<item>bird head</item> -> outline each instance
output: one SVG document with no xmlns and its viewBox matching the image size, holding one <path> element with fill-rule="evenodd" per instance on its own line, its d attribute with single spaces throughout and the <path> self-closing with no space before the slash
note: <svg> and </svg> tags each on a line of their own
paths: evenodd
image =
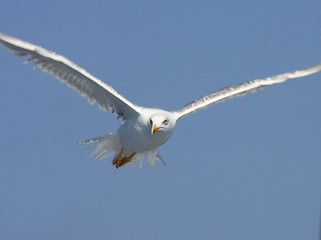
<svg viewBox="0 0 321 240">
<path fill-rule="evenodd" d="M 169 112 L 163 111 L 165 112 L 159 112 L 152 115 L 150 119 L 151 133 L 152 135 L 158 132 L 161 133 L 172 133 L 176 124 L 176 120 L 173 115 Z"/>
</svg>

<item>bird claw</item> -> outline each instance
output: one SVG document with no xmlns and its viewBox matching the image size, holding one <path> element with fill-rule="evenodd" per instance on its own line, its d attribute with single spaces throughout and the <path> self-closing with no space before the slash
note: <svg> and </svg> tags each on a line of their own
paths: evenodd
<svg viewBox="0 0 321 240">
<path fill-rule="evenodd" d="M 131 162 L 132 159 L 136 153 L 137 152 L 135 152 L 128 156 L 123 156 L 124 148 L 122 148 L 120 152 L 113 160 L 113 164 L 117 169 L 122 166 L 129 162 Z"/>
</svg>

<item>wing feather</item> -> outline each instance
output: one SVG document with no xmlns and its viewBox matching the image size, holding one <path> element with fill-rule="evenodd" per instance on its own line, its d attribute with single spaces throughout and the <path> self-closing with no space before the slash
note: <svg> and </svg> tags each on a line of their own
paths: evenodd
<svg viewBox="0 0 321 240">
<path fill-rule="evenodd" d="M 63 82 L 69 87 L 77 91 L 82 96 L 88 98 L 89 102 L 93 104 L 97 102 L 99 106 L 102 110 L 106 110 L 111 109 L 117 113 L 119 117 L 126 119 L 133 117 L 140 113 L 141 107 L 132 103 L 118 93 L 110 86 L 92 75 L 85 70 L 61 55 L 59 55 L 53 52 L 32 44 L 4 34 L 0 32 L 0 42 L 6 47 L 12 51 L 18 56 L 25 56 L 27 55 L 31 58 L 24 62 L 28 63 L 33 60 L 36 68 L 37 66 L 43 71 L 49 73 Z"/>
<path fill-rule="evenodd" d="M 284 82 L 289 79 L 297 78 L 306 76 L 317 72 L 321 70 L 321 63 L 299 70 L 291 72 L 285 73 L 262 79 L 258 79 L 246 82 L 236 85 L 223 88 L 220 90 L 200 98 L 188 104 L 183 107 L 172 112 L 176 115 L 178 119 L 191 113 L 201 109 L 205 108 L 214 103 L 220 102 L 234 97 L 243 96 L 250 92 L 254 92 L 258 90 L 258 89 L 262 89 L 266 86 Z"/>
</svg>

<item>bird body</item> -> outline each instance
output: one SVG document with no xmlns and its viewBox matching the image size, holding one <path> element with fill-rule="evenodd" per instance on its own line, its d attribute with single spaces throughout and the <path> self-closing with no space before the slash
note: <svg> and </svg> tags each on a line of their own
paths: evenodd
<svg viewBox="0 0 321 240">
<path fill-rule="evenodd" d="M 162 145 L 169 139 L 173 132 L 176 124 L 176 120 L 175 115 L 170 112 L 161 109 L 149 108 L 143 108 L 144 114 L 140 114 L 138 118 L 130 119 L 126 120 L 119 128 L 117 132 L 120 137 L 122 141 L 122 146 L 131 153 L 136 152 L 140 152 L 152 150 Z M 152 131 L 152 126 L 157 126 L 158 130 L 153 132 Z M 167 120 L 168 122 L 165 129 L 163 121 Z"/>
<path fill-rule="evenodd" d="M 156 166 L 156 161 L 161 161 L 165 164 L 164 160 L 158 152 L 157 148 L 165 143 L 171 136 L 178 120 L 191 113 L 209 106 L 214 103 L 223 101 L 232 97 L 243 96 L 258 89 L 262 89 L 266 86 L 283 82 L 289 79 L 297 78 L 309 75 L 317 72 L 321 70 L 321 63 L 315 65 L 307 68 L 291 72 L 285 73 L 262 79 L 258 79 L 227 87 L 195 100 L 181 108 L 173 111 L 168 111 L 155 108 L 147 108 L 136 105 L 125 98 L 110 86 L 92 75 L 85 70 L 61 55 L 55 53 L 38 46 L 4 34 L 0 32 L 0 42 L 6 47 L 11 50 L 18 56 L 27 56 L 31 57 L 25 63 L 34 61 L 35 66 L 57 78 L 68 86 L 75 90 L 82 96 L 87 97 L 91 103 L 97 102 L 100 108 L 105 111 L 111 109 L 123 120 L 117 132 L 113 133 L 109 133 L 101 136 L 80 141 L 78 143 L 91 144 L 86 149 L 94 146 L 98 147 L 92 155 L 96 155 L 97 159 L 105 158 L 114 153 L 113 165 L 118 168 L 129 162 L 133 165 L 139 161 L 141 166 L 146 155 L 151 165 Z"/>
</svg>

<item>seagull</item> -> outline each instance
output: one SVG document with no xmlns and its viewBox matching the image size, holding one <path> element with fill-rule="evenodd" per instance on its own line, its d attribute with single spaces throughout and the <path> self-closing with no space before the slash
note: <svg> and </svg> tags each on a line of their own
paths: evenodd
<svg viewBox="0 0 321 240">
<path fill-rule="evenodd" d="M 101 136 L 83 140 L 78 142 L 82 144 L 90 144 L 85 149 L 95 146 L 98 146 L 91 156 L 96 156 L 96 159 L 102 159 L 114 154 L 112 163 L 117 168 L 131 162 L 133 167 L 136 162 L 140 162 L 140 169 L 145 158 L 148 158 L 151 165 L 156 166 L 156 161 L 161 161 L 166 166 L 165 162 L 161 156 L 157 148 L 165 143 L 171 136 L 178 120 L 188 115 L 201 109 L 205 108 L 214 103 L 220 102 L 233 97 L 242 96 L 255 91 L 269 85 L 281 83 L 287 80 L 306 76 L 321 71 L 321 63 L 299 70 L 285 73 L 266 78 L 258 79 L 231 86 L 225 87 L 210 94 L 197 99 L 174 111 L 168 111 L 157 108 L 148 108 L 137 105 L 131 102 L 121 95 L 109 85 L 89 73 L 84 69 L 80 67 L 63 56 L 38 46 L 2 33 L 0 33 L 0 42 L 17 56 L 29 56 L 25 63 L 34 62 L 34 70 L 37 66 L 43 71 L 48 73 L 78 92 L 81 96 L 86 97 L 91 104 L 97 102 L 100 108 L 105 111 L 110 110 L 114 112 L 122 119 L 122 123 L 116 133 L 109 133 Z"/>
</svg>

